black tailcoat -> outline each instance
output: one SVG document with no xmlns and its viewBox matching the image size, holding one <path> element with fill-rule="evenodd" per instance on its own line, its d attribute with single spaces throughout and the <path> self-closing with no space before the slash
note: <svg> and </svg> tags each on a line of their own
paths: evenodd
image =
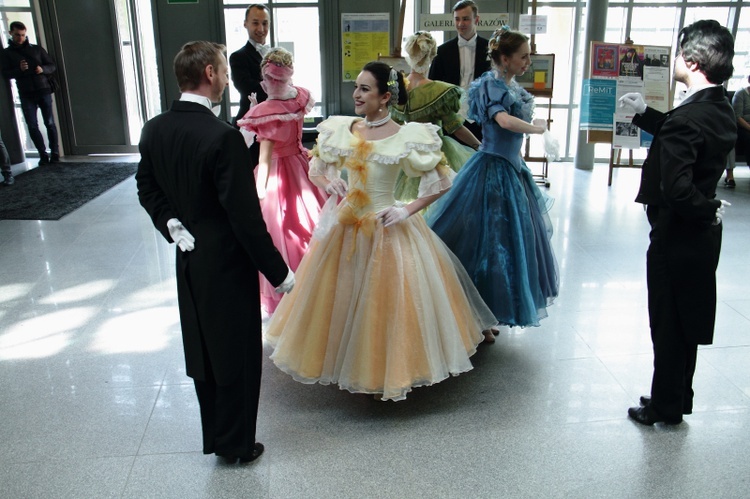
<svg viewBox="0 0 750 499">
<path fill-rule="evenodd" d="M 713 225 L 720 201 L 715 199 L 717 183 L 725 169 L 727 156 L 734 146 L 737 130 L 732 108 L 725 96 L 723 87 L 713 86 L 699 91 L 688 97 L 681 105 L 667 113 L 662 113 L 650 108 L 642 115 L 636 115 L 633 123 L 655 136 L 643 166 L 641 184 L 636 201 L 648 205 L 648 215 L 652 228 L 650 237 L 652 250 L 656 243 L 666 265 L 666 281 L 659 284 L 666 286 L 675 303 L 677 316 L 673 318 L 681 329 L 684 341 L 695 344 L 708 344 L 712 343 L 716 306 L 716 292 L 715 271 L 718 263 L 721 240 L 721 225 Z"/>
<path fill-rule="evenodd" d="M 273 285 L 281 285 L 288 272 L 287 266 L 272 242 L 261 213 L 248 152 L 240 132 L 214 116 L 205 106 L 191 102 L 175 101 L 170 110 L 152 119 L 144 126 L 139 146 L 141 159 L 136 177 L 140 202 L 150 216 L 156 228 L 168 242 L 172 242 L 166 223 L 170 218 L 178 218 L 195 238 L 195 249 L 189 253 L 176 249 L 178 298 L 188 376 L 200 381 L 213 380 L 220 386 L 235 383 L 248 362 L 260 362 L 261 342 L 261 319 L 258 271 L 262 272 Z M 252 359 L 248 359 L 248 345 L 252 347 Z"/>
<path fill-rule="evenodd" d="M 245 46 L 231 54 L 229 60 L 231 71 L 231 77 L 234 85 L 240 94 L 239 110 L 233 121 L 233 125 L 246 114 L 250 107 L 249 95 L 255 92 L 258 103 L 265 101 L 267 99 L 267 95 L 260 85 L 263 78 L 261 72 L 261 67 L 262 57 L 252 44 L 248 41 Z"/>
<path fill-rule="evenodd" d="M 430 80 L 438 80 L 461 86 L 460 59 L 458 43 L 458 36 L 438 46 L 437 54 L 431 64 L 428 76 Z M 488 40 L 477 35 L 475 55 L 474 73 L 473 78 L 474 80 L 490 69 L 491 65 L 488 55 Z"/>
</svg>

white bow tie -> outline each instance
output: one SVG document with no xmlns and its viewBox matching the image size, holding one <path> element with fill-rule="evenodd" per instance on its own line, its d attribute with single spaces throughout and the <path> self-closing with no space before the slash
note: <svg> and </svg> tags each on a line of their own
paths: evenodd
<svg viewBox="0 0 750 499">
<path fill-rule="evenodd" d="M 475 48 L 476 46 L 476 35 L 474 38 L 473 36 L 471 40 L 466 40 L 460 36 L 458 38 L 458 46 L 461 47 L 470 47 Z"/>
</svg>

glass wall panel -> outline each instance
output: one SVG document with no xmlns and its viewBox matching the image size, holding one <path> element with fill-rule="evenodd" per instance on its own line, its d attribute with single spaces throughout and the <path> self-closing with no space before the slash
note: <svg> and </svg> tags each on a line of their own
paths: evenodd
<svg viewBox="0 0 750 499">
<path fill-rule="evenodd" d="M 567 104 L 570 99 L 570 90 L 572 82 L 575 81 L 575 69 L 572 62 L 573 49 L 572 47 L 573 39 L 571 35 L 575 27 L 575 9 L 566 7 L 562 8 L 543 7 L 537 9 L 537 15 L 547 16 L 548 22 L 547 33 L 535 36 L 536 53 L 543 54 L 555 54 L 555 61 L 553 97 L 552 104 Z"/>
<path fill-rule="evenodd" d="M 725 26 L 728 26 L 729 16 L 729 7 L 708 7 L 688 6 L 685 13 L 685 18 L 684 25 L 687 26 L 698 20 L 715 20 Z"/>
<path fill-rule="evenodd" d="M 737 90 L 748 85 L 748 76 L 750 76 L 750 5 L 741 11 L 738 31 L 735 37 L 735 57 L 733 62 L 734 68 L 734 74 L 728 85 L 728 90 Z"/>
<path fill-rule="evenodd" d="M 322 96 L 321 53 L 319 34 L 319 17 L 318 6 L 312 7 L 274 8 L 275 45 L 289 50 L 294 55 L 294 83 L 308 89 L 318 103 L 310 114 L 314 116 L 322 116 L 321 103 Z"/>
<path fill-rule="evenodd" d="M 0 7 L 5 7 L 9 8 L 14 7 L 26 7 L 31 8 L 31 0 L 0 0 Z M 11 19 L 11 23 L 15 19 Z M 26 24 L 27 28 L 30 24 Z"/>
<path fill-rule="evenodd" d="M 610 7 L 607 11 L 607 20 L 606 24 L 604 42 L 615 43 L 623 43 L 626 38 L 625 34 L 626 30 L 627 17 L 627 13 L 626 9 L 618 7 Z"/>
<path fill-rule="evenodd" d="M 634 7 L 632 13 L 632 20 L 630 33 L 630 37 L 636 45 L 651 45 L 672 47 L 676 34 L 676 26 L 678 25 L 680 12 L 677 8 L 664 6 L 662 7 Z"/>
</svg>

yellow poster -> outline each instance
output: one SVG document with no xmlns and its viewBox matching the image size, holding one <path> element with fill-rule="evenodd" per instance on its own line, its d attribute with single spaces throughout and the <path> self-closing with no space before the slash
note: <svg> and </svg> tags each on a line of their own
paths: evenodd
<svg viewBox="0 0 750 499">
<path fill-rule="evenodd" d="M 342 17 L 342 64 L 343 72 L 342 81 L 354 81 L 364 65 L 369 62 L 378 59 L 379 54 L 390 55 L 390 17 L 388 13 L 356 13 L 348 14 L 344 13 Z"/>
</svg>

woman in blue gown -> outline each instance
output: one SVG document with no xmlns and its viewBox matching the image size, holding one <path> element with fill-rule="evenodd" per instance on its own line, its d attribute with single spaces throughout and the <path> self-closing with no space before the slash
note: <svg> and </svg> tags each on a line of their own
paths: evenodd
<svg viewBox="0 0 750 499">
<path fill-rule="evenodd" d="M 503 27 L 495 32 L 489 44 L 489 51 L 494 67 L 472 83 L 469 92 L 469 117 L 482 125 L 483 141 L 479 150 L 463 167 L 455 179 L 453 189 L 439 201 L 428 215 L 428 223 L 458 257 L 500 324 L 523 327 L 539 325 L 539 320 L 547 316 L 546 308 L 557 295 L 559 283 L 555 260 L 550 243 L 552 231 L 547 213 L 553 201 L 540 191 L 520 154 L 524 134 L 541 134 L 546 132 L 546 120 L 531 120 L 534 106 L 533 97 L 518 85 L 514 78 L 523 74 L 530 67 L 530 48 L 526 35 Z"/>
</svg>

